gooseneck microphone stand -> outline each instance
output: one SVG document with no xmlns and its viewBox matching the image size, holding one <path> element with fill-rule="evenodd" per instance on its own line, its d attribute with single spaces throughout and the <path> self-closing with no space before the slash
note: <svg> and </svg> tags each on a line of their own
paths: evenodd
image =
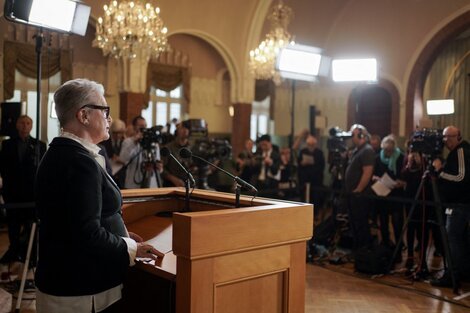
<svg viewBox="0 0 470 313">
<path fill-rule="evenodd" d="M 191 151 L 190 150 L 186 148 L 182 148 L 179 152 L 180 157 L 184 158 L 184 159 L 193 157 L 221 171 L 230 177 L 234 180 L 236 184 L 235 193 L 235 207 L 238 208 L 240 207 L 240 199 L 241 187 L 244 187 L 251 190 L 255 192 L 255 196 L 257 194 L 258 190 L 253 186 L 247 182 L 237 176 L 234 175 L 212 163 L 208 161 L 203 158 L 196 155 L 193 155 Z"/>
<path fill-rule="evenodd" d="M 192 175 L 181 163 L 171 152 L 167 147 L 163 147 L 160 151 L 161 156 L 166 157 L 168 156 L 185 172 L 186 176 L 184 180 L 185 186 L 185 207 L 184 212 L 190 212 L 190 194 L 189 192 L 191 185 L 195 186 L 195 181 Z"/>
</svg>

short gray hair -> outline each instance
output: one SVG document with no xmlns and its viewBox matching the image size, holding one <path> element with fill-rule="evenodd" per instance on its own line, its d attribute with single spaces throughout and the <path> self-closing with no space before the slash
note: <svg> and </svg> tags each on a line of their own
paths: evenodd
<svg viewBox="0 0 470 313">
<path fill-rule="evenodd" d="M 54 94 L 55 109 L 59 122 L 62 127 L 73 119 L 78 109 L 85 105 L 93 102 L 98 94 L 99 95 L 104 96 L 104 86 L 94 81 L 91 81 L 87 79 L 75 79 L 66 82 L 57 89 Z"/>
<path fill-rule="evenodd" d="M 393 149 L 397 147 L 397 144 L 395 136 L 392 134 L 383 138 L 382 142 L 381 143 L 381 148 L 384 149 L 388 147 L 394 148 Z"/>
</svg>

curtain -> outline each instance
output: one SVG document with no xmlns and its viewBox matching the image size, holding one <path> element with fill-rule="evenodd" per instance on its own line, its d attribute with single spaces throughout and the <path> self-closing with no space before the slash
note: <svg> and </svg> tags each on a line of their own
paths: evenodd
<svg viewBox="0 0 470 313">
<path fill-rule="evenodd" d="M 454 114 L 437 116 L 429 116 L 435 128 L 443 128 L 449 125 L 454 125 L 460 129 L 463 137 L 467 140 L 470 138 L 470 123 L 468 123 L 470 116 L 470 93 L 469 84 L 470 62 L 470 37 L 455 40 L 448 45 L 440 54 L 435 61 L 429 73 L 424 94 L 424 99 L 438 99 L 449 98 L 454 99 Z"/>
<path fill-rule="evenodd" d="M 183 86 L 183 96 L 185 100 L 189 105 L 190 101 L 190 69 L 186 67 L 177 66 L 158 63 L 149 63 L 147 71 L 147 87 L 145 95 L 145 105 L 148 105 L 150 91 L 151 87 L 154 87 L 168 92 L 181 85 Z"/>
<path fill-rule="evenodd" d="M 34 45 L 24 43 L 4 41 L 4 99 L 9 99 L 13 97 L 15 85 L 15 68 L 24 75 L 33 78 L 37 78 L 37 56 Z M 72 69 L 71 54 L 69 50 L 50 49 L 49 52 L 44 48 L 41 57 L 41 64 L 42 66 L 41 79 L 45 79 L 50 77 L 61 71 L 61 81 L 64 82 L 72 78 Z"/>
</svg>

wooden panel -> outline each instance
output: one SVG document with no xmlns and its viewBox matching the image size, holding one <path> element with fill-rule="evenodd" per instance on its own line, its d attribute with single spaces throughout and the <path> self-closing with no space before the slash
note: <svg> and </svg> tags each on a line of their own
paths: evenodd
<svg viewBox="0 0 470 313">
<path fill-rule="evenodd" d="M 290 266 L 290 261 L 291 255 L 289 246 L 280 246 L 264 249 L 251 251 L 218 257 L 214 259 L 214 283 L 222 283 L 248 277 L 259 276 L 268 273 L 284 270 Z"/>
<path fill-rule="evenodd" d="M 280 208 L 273 207 L 245 208 L 233 210 L 222 210 L 212 214 L 196 213 L 190 215 L 174 214 L 174 230 L 173 247 L 175 254 L 191 258 L 195 258 L 229 252 L 252 249 L 256 247 L 308 240 L 312 236 L 313 206 L 308 204 L 289 207 L 289 203 L 284 203 L 284 207 Z"/>
<path fill-rule="evenodd" d="M 213 312 L 213 303 L 214 299 L 213 288 L 213 259 L 206 259 L 194 261 L 187 260 L 182 258 L 178 258 L 177 269 L 177 276 L 176 291 L 177 297 L 176 308 L 176 312 L 181 313 L 197 312 L 204 313 L 209 313 Z"/>
<path fill-rule="evenodd" d="M 306 261 L 306 242 L 300 242 L 290 245 L 290 266 L 289 275 L 288 292 L 289 302 L 288 304 L 289 308 L 289 312 L 304 312 L 305 297 L 305 293 Z"/>
<path fill-rule="evenodd" d="M 286 272 L 273 273 L 263 276 L 227 284 L 220 284 L 215 286 L 215 296 L 214 313 L 279 313 L 286 312 L 287 295 L 285 293 L 285 280 Z"/>
</svg>

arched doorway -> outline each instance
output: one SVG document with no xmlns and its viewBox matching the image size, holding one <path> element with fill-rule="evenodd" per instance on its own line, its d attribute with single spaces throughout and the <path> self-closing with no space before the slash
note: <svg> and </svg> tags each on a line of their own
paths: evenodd
<svg viewBox="0 0 470 313">
<path fill-rule="evenodd" d="M 383 137 L 389 134 L 393 134 L 398 135 L 399 131 L 399 96 L 397 88 L 390 82 L 386 80 L 380 80 L 377 85 L 362 85 L 353 89 L 348 100 L 348 117 L 347 115 L 348 126 L 357 123 L 364 125 L 371 134 L 377 134 Z"/>
<path fill-rule="evenodd" d="M 372 87 L 362 88 L 357 88 L 353 90 L 352 95 L 355 112 L 355 123 L 361 124 L 365 126 L 371 134 L 377 134 L 383 137 L 391 133 L 391 123 L 390 119 L 391 113 L 391 96 L 384 88 L 377 86 Z"/>
</svg>

